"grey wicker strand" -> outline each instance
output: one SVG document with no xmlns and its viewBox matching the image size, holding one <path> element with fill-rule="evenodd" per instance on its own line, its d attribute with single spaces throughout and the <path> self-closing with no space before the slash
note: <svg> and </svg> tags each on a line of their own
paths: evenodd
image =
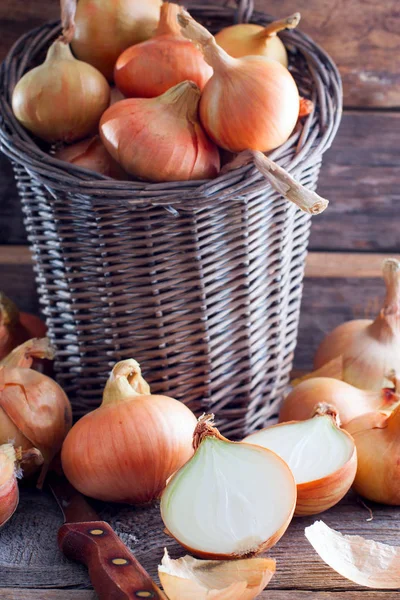
<svg viewBox="0 0 400 600">
<path fill-rule="evenodd" d="M 46 146 L 31 137 L 14 118 L 10 103 L 13 87 L 24 72 L 42 60 L 49 43 L 60 33 L 60 23 L 49 23 L 22 36 L 13 47 L 1 67 L 0 122 L 0 147 L 13 163 L 28 236 L 33 254 L 39 295 L 51 339 L 57 349 L 55 375 L 70 397 L 77 417 L 96 407 L 100 401 L 102 388 L 114 361 L 130 357 L 137 359 L 154 392 L 173 396 L 188 404 L 196 413 L 215 412 L 222 433 L 238 438 L 267 423 L 275 415 L 288 382 L 296 342 L 304 269 L 311 218 L 276 193 L 252 163 L 227 172 L 211 181 L 154 184 L 142 181 L 115 181 L 62 162 L 50 155 Z M 294 30 L 281 34 L 290 54 L 290 68 L 302 95 L 313 100 L 316 110 L 298 125 L 289 141 L 268 156 L 309 189 L 315 190 L 323 154 L 333 141 L 341 116 L 342 89 L 338 71 L 324 51 L 300 31 Z M 238 19 L 267 25 L 271 18 L 253 10 L 253 2 L 240 0 L 236 5 L 189 5 L 190 13 L 214 32 Z"/>
</svg>

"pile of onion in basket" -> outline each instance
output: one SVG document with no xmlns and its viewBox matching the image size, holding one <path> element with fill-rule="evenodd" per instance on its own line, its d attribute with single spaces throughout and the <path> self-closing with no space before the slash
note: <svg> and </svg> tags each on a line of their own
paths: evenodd
<svg viewBox="0 0 400 600">
<path fill-rule="evenodd" d="M 220 173 L 222 162 L 229 163 L 237 152 L 247 151 L 247 163 L 255 157 L 248 152 L 256 153 L 257 165 L 268 179 L 274 164 L 261 154 L 276 149 L 289 139 L 300 119 L 315 110 L 312 101 L 300 97 L 296 83 L 288 68 L 288 54 L 276 32 L 297 26 L 300 18 L 298 13 L 264 28 L 256 25 L 237 25 L 223 29 L 214 37 L 177 4 L 152 0 L 133 0 L 130 4 L 119 2 L 98 3 L 94 12 L 90 0 L 62 0 L 63 35 L 50 45 L 45 62 L 25 74 L 16 85 L 11 99 L 15 117 L 34 135 L 51 144 L 56 158 L 116 179 L 128 180 L 132 177 L 152 182 L 199 180 L 212 179 Z M 326 208 L 327 202 L 312 192 L 301 189 L 301 193 L 287 196 L 309 212 L 316 213 Z M 293 180 L 278 168 L 274 175 L 292 186 Z"/>
<path fill-rule="evenodd" d="M 1 295 L 0 316 L 0 524 L 6 523 L 18 505 L 17 476 L 31 476 L 40 468 L 39 487 L 43 482 L 49 464 L 60 448 L 63 470 L 70 481 L 80 492 L 98 500 L 142 505 L 160 500 L 161 516 L 167 532 L 192 555 L 173 561 L 166 551 L 158 572 L 169 600 L 217 598 L 246 600 L 258 596 L 275 572 L 275 560 L 253 557 L 273 547 L 285 533 L 293 517 L 309 517 L 327 510 L 339 502 L 351 487 L 365 499 L 400 506 L 400 401 L 397 375 L 400 369 L 400 262 L 390 258 L 382 265 L 387 297 L 376 319 L 345 322 L 326 337 L 315 354 L 316 371 L 295 382 L 280 411 L 280 423 L 253 433 L 239 443 L 224 438 L 213 423 L 213 415 L 196 417 L 186 405 L 170 397 L 152 394 L 135 359 L 124 360 L 114 365 L 104 390 L 102 405 L 71 426 L 71 407 L 63 391 L 51 378 L 43 373 L 42 359 L 52 357 L 52 348 L 46 338 L 26 340 L 30 335 L 43 332 L 41 324 L 18 312 L 11 302 Z M 307 538 L 326 563 L 351 580 L 366 587 L 400 588 L 400 549 L 353 536 L 343 536 L 319 520 L 304 530 Z"/>
</svg>

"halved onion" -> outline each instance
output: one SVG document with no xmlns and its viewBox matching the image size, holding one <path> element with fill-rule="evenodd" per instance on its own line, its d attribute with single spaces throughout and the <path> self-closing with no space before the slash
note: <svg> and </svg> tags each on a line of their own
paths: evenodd
<svg viewBox="0 0 400 600">
<path fill-rule="evenodd" d="M 351 436 L 345 431 L 340 428 L 333 408 L 322 404 L 317 407 L 316 415 L 309 420 L 279 424 L 262 430 L 245 438 L 244 442 L 260 445 L 273 451 L 286 461 L 293 473 L 297 484 L 297 502 L 294 516 L 301 516 L 317 514 L 326 510 L 340 501 L 350 488 L 355 478 L 357 467 L 357 457 L 355 445 Z"/>
<path fill-rule="evenodd" d="M 208 416 L 200 418 L 194 434 L 195 454 L 170 480 L 161 498 L 161 514 L 167 530 L 178 542 L 192 553 L 205 558 L 228 559 L 254 555 L 271 547 L 280 539 L 291 521 L 296 501 L 296 485 L 292 474 L 285 462 L 274 453 L 259 447 L 248 444 L 231 442 L 222 436 L 210 422 L 212 417 Z"/>
<path fill-rule="evenodd" d="M 165 549 L 162 563 L 158 568 L 159 577 L 164 590 L 170 600 L 251 600 L 257 597 L 269 582 L 275 571 L 275 560 L 263 558 L 253 558 L 231 561 L 212 561 L 198 560 L 190 556 L 185 556 L 176 560 L 171 559 Z"/>
</svg>

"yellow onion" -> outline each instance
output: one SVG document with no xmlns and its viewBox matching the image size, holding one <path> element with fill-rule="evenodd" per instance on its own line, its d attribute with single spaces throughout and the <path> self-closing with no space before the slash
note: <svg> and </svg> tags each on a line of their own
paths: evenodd
<svg viewBox="0 0 400 600">
<path fill-rule="evenodd" d="M 123 170 L 120 166 L 109 154 L 103 144 L 99 136 L 95 136 L 72 145 L 64 147 L 56 152 L 54 156 L 60 160 L 67 162 L 76 166 L 91 170 L 106 176 L 121 180 L 128 179 L 128 175 Z"/>
<path fill-rule="evenodd" d="M 157 26 L 160 12 L 161 0 L 79 0 L 76 10 L 72 46 L 75 55 L 80 59 L 92 65 L 102 73 L 108 80 L 112 81 L 115 62 L 122 51 L 132 45 L 148 39 L 152 36 Z M 73 17 L 75 10 L 76 1 L 67 0 L 63 5 L 69 5 L 68 12 Z"/>
<path fill-rule="evenodd" d="M 343 381 L 327 377 L 316 377 L 301 382 L 291 391 L 282 404 L 279 415 L 279 422 L 296 421 L 302 421 L 310 418 L 316 404 L 323 402 L 335 407 L 343 425 L 360 415 L 375 410 L 392 408 L 398 403 L 400 399 L 395 390 L 384 388 L 378 391 L 371 391 L 361 390 Z"/>
<path fill-rule="evenodd" d="M 59 385 L 51 378 L 30 368 L 34 358 L 49 359 L 53 358 L 53 350 L 47 338 L 30 340 L 18 347 L 0 363 L 0 444 L 13 440 L 15 446 L 21 446 L 23 451 L 35 447 L 41 452 L 45 462 L 37 485 L 41 486 L 51 460 L 61 448 L 64 439 L 72 424 L 72 413 L 70 404 L 67 397 Z M 37 465 L 35 460 L 33 466 Z"/>
<path fill-rule="evenodd" d="M 157 98 L 147 99 L 127 99 L 113 105 L 103 115 L 100 125 L 100 132 L 104 145 L 111 155 L 128 173 L 150 181 L 171 181 L 213 178 L 219 173 L 220 159 L 218 149 L 207 137 L 198 120 L 198 105 L 201 93 L 193 82 L 182 82 Z"/>
<path fill-rule="evenodd" d="M 324 338 L 315 355 L 314 366 L 318 369 L 337 356 L 341 355 L 343 359 L 343 380 L 355 386 L 362 389 L 379 391 L 385 383 L 385 379 L 390 372 L 400 373 L 400 262 L 394 259 L 386 259 L 383 264 L 383 276 L 386 286 L 386 295 L 383 307 L 374 321 L 365 319 L 349 321 L 339 326 Z"/>
<path fill-rule="evenodd" d="M 274 453 L 258 446 L 242 443 L 231 442 L 222 436 L 212 424 L 212 415 L 200 417 L 194 434 L 193 443 L 195 454 L 170 480 L 161 497 L 161 514 L 168 533 L 192 554 L 208 559 L 233 559 L 256 554 L 272 547 L 283 535 L 292 518 L 296 502 L 296 485 L 292 473 L 286 463 Z"/>
<path fill-rule="evenodd" d="M 231 57 L 238 58 L 251 55 L 260 55 L 270 59 L 276 60 L 286 67 L 288 66 L 288 57 L 286 49 L 283 43 L 276 34 L 282 30 L 295 28 L 299 23 L 301 18 L 300 13 L 297 12 L 282 20 L 275 21 L 264 27 L 255 24 L 247 23 L 243 23 L 235 25 L 222 29 L 215 37 L 217 44 L 227 52 Z"/>
<path fill-rule="evenodd" d="M 116 84 L 123 94 L 128 97 L 134 97 L 149 98 L 161 95 L 169 89 L 182 82 L 188 80 L 193 81 L 201 90 L 212 74 L 213 70 L 206 62 L 201 51 L 182 35 L 176 17 L 181 8 L 176 4 L 166 2 L 162 5 L 159 25 L 154 37 L 147 41 L 133 46 L 124 51 L 118 59 L 115 66 L 114 77 Z"/>
<path fill-rule="evenodd" d="M 252 600 L 257 597 L 268 584 L 275 571 L 276 565 L 274 559 L 260 558 L 255 558 L 227 561 L 209 561 L 199 560 L 189 556 L 185 556 L 176 560 L 171 559 L 165 549 L 161 565 L 157 568 L 161 584 L 169 600 Z"/>
<path fill-rule="evenodd" d="M 186 12 L 182 10 L 178 17 L 184 36 L 199 45 L 207 62 L 213 67 L 214 73 L 203 89 L 200 105 L 200 119 L 207 133 L 220 147 L 233 152 L 240 152 L 247 149 L 265 152 L 278 147 L 290 137 L 299 117 L 300 101 L 298 90 L 295 81 L 287 69 L 277 61 L 258 56 L 248 56 L 241 58 L 233 58 L 217 45 L 212 35 Z"/>
<path fill-rule="evenodd" d="M 15 348 L 19 345 L 28 340 L 35 337 L 43 337 L 46 333 L 46 326 L 39 318 L 33 315 L 19 311 L 16 305 L 2 292 L 0 292 L 0 361 L 4 358 Z"/>
<path fill-rule="evenodd" d="M 372 412 L 359 416 L 346 425 L 346 429 L 353 437 L 357 448 L 358 458 L 358 466 L 354 486 L 355 491 L 369 500 L 390 505 L 400 505 L 400 405 L 388 415 L 381 412 Z"/>
<path fill-rule="evenodd" d="M 16 85 L 12 97 L 12 106 L 14 114 L 24 127 L 45 141 L 52 142 L 62 141 L 68 143 L 81 139 L 95 132 L 102 114 L 109 104 L 110 88 L 104 76 L 92 66 L 74 58 L 68 44 L 59 38 L 51 45 L 44 63 L 25 74 Z"/>
<path fill-rule="evenodd" d="M 139 504 L 148 503 L 159 497 L 166 484 L 167 479 L 193 455 L 193 449 L 191 443 L 196 420 L 192 412 L 181 402 L 165 396 L 151 395 L 149 386 L 142 377 L 139 364 L 133 358 L 117 363 L 114 367 L 105 388 L 101 406 L 78 421 L 67 436 L 62 449 L 62 463 L 65 474 L 73 485 L 84 494 L 100 500 Z"/>
<path fill-rule="evenodd" d="M 316 406 L 313 417 L 304 421 L 293 421 L 279 424 L 256 432 L 243 439 L 245 443 L 255 444 L 271 450 L 283 459 L 291 469 L 297 484 L 297 501 L 294 516 L 304 516 L 317 514 L 330 508 L 339 502 L 349 490 L 354 480 L 357 468 L 357 454 L 354 442 L 350 435 L 344 430 L 340 428 L 340 423 L 336 410 L 328 405 L 322 403 Z"/>
</svg>

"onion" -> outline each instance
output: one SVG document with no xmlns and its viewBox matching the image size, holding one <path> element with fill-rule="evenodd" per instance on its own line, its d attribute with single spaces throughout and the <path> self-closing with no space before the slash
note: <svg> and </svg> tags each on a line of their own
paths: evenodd
<svg viewBox="0 0 400 600">
<path fill-rule="evenodd" d="M 109 104 L 110 91 L 108 83 L 101 73 L 91 66 L 74 58 L 68 44 L 61 40 L 57 40 L 51 45 L 44 63 L 28 72 L 18 81 L 12 96 L 12 107 L 16 117 L 24 127 L 42 139 L 48 142 L 62 141 L 68 143 L 81 139 L 95 132 L 102 114 Z"/>
<path fill-rule="evenodd" d="M 220 161 L 218 149 L 207 137 L 198 121 L 198 105 L 201 93 L 193 82 L 182 82 L 161 96 L 151 99 L 127 99 L 113 105 L 103 115 L 100 125 L 100 132 L 104 145 L 111 155 L 128 173 L 150 181 L 175 181 L 197 179 L 211 179 L 219 173 Z"/>
<path fill-rule="evenodd" d="M 324 365 L 319 369 L 315 370 L 310 373 L 306 374 L 291 381 L 291 386 L 294 387 L 300 383 L 309 379 L 320 377 L 325 377 L 337 379 L 343 381 L 343 359 L 341 355 L 330 361 Z"/>
<path fill-rule="evenodd" d="M 130 178 L 120 166 L 109 154 L 98 135 L 92 138 L 87 139 L 70 146 L 67 146 L 57 151 L 54 156 L 58 159 L 72 164 L 76 166 L 91 170 L 106 176 L 122 180 Z"/>
<path fill-rule="evenodd" d="M 114 66 L 116 61 L 121 52 L 130 46 L 149 39 L 157 26 L 160 12 L 161 0 L 79 0 L 76 10 L 76 0 L 63 0 L 64 10 L 69 19 L 73 21 L 75 13 L 75 22 L 73 28 L 72 48 L 78 58 L 96 67 L 108 80 L 112 81 Z"/>
<path fill-rule="evenodd" d="M 377 589 L 400 589 L 400 548 L 366 539 L 358 535 L 343 535 L 329 527 L 320 520 L 305 529 L 305 534 L 308 540 L 323 561 L 342 576 L 359 585 Z"/>
<path fill-rule="evenodd" d="M 129 359 L 118 363 L 114 367 L 105 388 L 101 406 L 78 421 L 67 436 L 62 449 L 62 461 L 64 472 L 72 484 L 82 493 L 101 500 L 139 504 L 148 503 L 159 497 L 166 484 L 167 479 L 194 454 L 191 442 L 196 423 L 196 419 L 190 409 L 177 400 L 164 396 L 150 394 L 149 386 L 142 377 L 140 367 L 135 360 Z"/>
<path fill-rule="evenodd" d="M 271 451 L 249 444 L 231 442 L 222 436 L 211 423 L 212 415 L 200 417 L 193 439 L 195 454 L 170 480 L 161 497 L 161 515 L 168 532 L 184 547 L 192 553 L 205 558 L 218 559 L 230 559 L 253 555 L 272 547 L 281 537 L 291 521 L 296 501 L 296 486 L 292 473 L 284 461 Z"/>
<path fill-rule="evenodd" d="M 239 58 L 251 55 L 259 55 L 279 62 L 286 67 L 288 66 L 288 56 L 284 45 L 277 35 L 277 33 L 285 29 L 293 29 L 300 23 L 301 14 L 297 12 L 284 19 L 270 23 L 267 27 L 263 27 L 255 24 L 243 23 L 235 25 L 222 29 L 215 37 L 217 44 L 227 52 L 231 56 L 235 58 Z"/>
<path fill-rule="evenodd" d="M 161 584 L 169 600 L 181 600 L 185 599 L 200 600 L 251 600 L 257 597 L 268 584 L 275 571 L 276 566 L 275 560 L 264 558 L 253 558 L 229 561 L 210 561 L 198 560 L 190 556 L 185 556 L 173 561 L 165 548 L 162 564 L 157 568 Z"/>
<path fill-rule="evenodd" d="M 356 445 L 359 458 L 357 472 L 353 487 L 359 494 L 368 499 L 377 502 L 392 505 L 400 505 L 400 405 L 388 415 L 378 412 L 372 412 L 359 416 L 346 425 L 346 429 L 353 437 Z"/>
<path fill-rule="evenodd" d="M 37 448 L 43 456 L 44 463 L 38 483 L 39 487 L 42 485 L 50 462 L 59 450 L 72 422 L 72 413 L 70 404 L 67 397 L 59 385 L 49 377 L 30 368 L 35 357 L 51 359 L 54 351 L 45 337 L 41 340 L 35 339 L 26 342 L 17 348 L 5 359 L 0 364 L 0 444 L 13 440 L 15 446 L 21 446 L 23 451 L 33 447 Z M 37 465 L 36 458 L 30 466 L 34 469 Z"/>
<path fill-rule="evenodd" d="M 354 442 L 349 434 L 340 428 L 340 423 L 335 410 L 327 404 L 318 404 L 314 416 L 310 419 L 303 421 L 293 421 L 273 426 L 254 433 L 245 438 L 244 442 L 258 445 L 273 451 L 285 461 L 291 469 L 297 484 L 297 501 L 294 516 L 306 516 L 320 513 L 330 508 L 339 502 L 349 490 L 354 480 L 357 467 L 357 455 Z"/>
<path fill-rule="evenodd" d="M 166 2 L 162 5 L 159 25 L 155 35 L 151 40 L 133 46 L 124 51 L 118 59 L 115 66 L 114 77 L 116 84 L 123 94 L 128 97 L 134 97 L 149 98 L 161 95 L 169 89 L 182 82 L 188 80 L 193 81 L 201 90 L 212 75 L 213 70 L 205 61 L 201 51 L 182 35 L 176 17 L 181 8 L 176 4 Z"/>
<path fill-rule="evenodd" d="M 18 505 L 19 499 L 19 493 L 16 472 L 16 468 L 17 462 L 16 453 L 12 444 L 8 443 L 0 446 L 0 527 L 4 525 L 11 517 L 14 513 Z"/>
<path fill-rule="evenodd" d="M 35 337 L 43 337 L 46 333 L 46 325 L 37 317 L 27 313 L 20 313 L 16 305 L 2 292 L 0 292 L 0 361 L 4 358 L 15 348 L 19 345 L 28 340 Z"/>
<path fill-rule="evenodd" d="M 356 417 L 374 410 L 389 409 L 397 404 L 400 399 L 395 390 L 384 388 L 379 391 L 369 391 L 361 390 L 342 381 L 325 377 L 317 377 L 299 383 L 289 394 L 283 402 L 279 415 L 279 422 L 285 422 L 294 420 L 300 421 L 310 418 L 316 404 L 323 402 L 334 406 L 338 412 L 341 422 L 345 425 Z"/>
<path fill-rule="evenodd" d="M 391 370 L 400 373 L 400 262 L 394 259 L 386 259 L 383 264 L 383 275 L 386 286 L 386 295 L 383 307 L 375 320 L 353 320 L 341 325 L 328 334 L 319 346 L 314 361 L 314 365 L 317 369 L 337 356 L 342 355 L 344 364 L 343 380 L 359 388 L 379 391 L 383 386 L 387 375 Z"/>
<path fill-rule="evenodd" d="M 184 35 L 199 45 L 203 52 L 205 59 L 214 69 L 214 73 L 204 88 L 200 104 L 200 119 L 209 136 L 221 147 L 232 152 L 239 152 L 248 149 L 265 152 L 278 147 L 289 138 L 298 120 L 300 104 L 298 89 L 292 76 L 286 68 L 276 61 L 259 56 L 249 56 L 238 59 L 231 57 L 217 45 L 212 35 L 186 12 L 182 10 L 178 17 Z"/>
</svg>

